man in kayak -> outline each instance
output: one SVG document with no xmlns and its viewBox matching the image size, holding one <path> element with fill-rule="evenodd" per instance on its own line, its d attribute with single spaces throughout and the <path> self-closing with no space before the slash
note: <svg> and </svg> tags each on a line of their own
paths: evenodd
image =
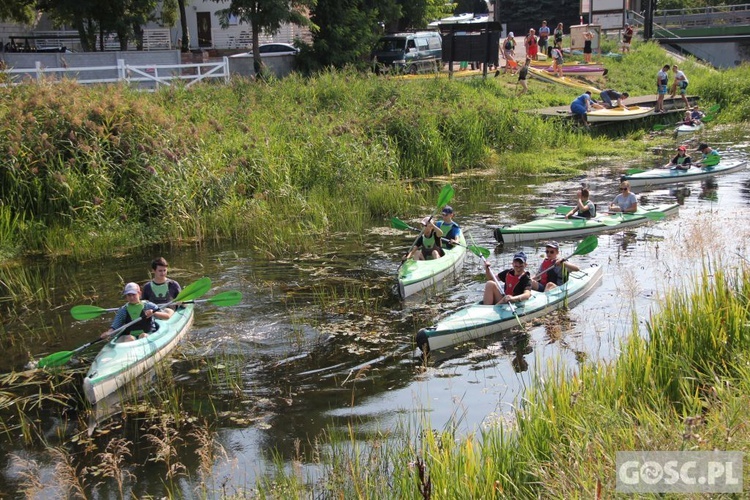
<svg viewBox="0 0 750 500">
<path fill-rule="evenodd" d="M 620 194 L 617 195 L 609 207 L 609 212 L 634 213 L 637 211 L 638 205 L 636 196 L 630 190 L 630 183 L 627 181 L 623 181 L 620 186 Z"/>
<path fill-rule="evenodd" d="M 409 259 L 418 260 L 429 260 L 439 258 L 445 254 L 441 247 L 441 239 L 443 232 L 440 228 L 434 224 L 431 217 L 426 217 L 422 222 L 424 229 L 407 255 L 403 260 Z"/>
<path fill-rule="evenodd" d="M 568 262 L 559 256 L 559 244 L 555 241 L 550 241 L 545 244 L 545 258 L 539 268 L 538 274 L 532 278 L 532 289 L 541 292 L 546 292 L 564 283 L 567 273 L 571 271 L 579 271 L 580 268 Z"/>
<path fill-rule="evenodd" d="M 703 168 L 716 166 L 720 162 L 721 158 L 718 152 L 712 149 L 711 147 L 704 143 L 701 143 L 696 150 L 702 153 L 702 159 L 694 165 L 697 167 Z"/>
<path fill-rule="evenodd" d="M 162 257 L 158 257 L 151 262 L 151 267 L 153 276 L 152 280 L 145 284 L 142 290 L 142 299 L 152 302 L 158 305 L 163 305 L 171 302 L 178 296 L 182 289 L 178 282 L 167 277 L 168 269 L 168 262 Z M 171 308 L 165 308 L 162 310 L 171 316 L 175 310 Z"/>
<path fill-rule="evenodd" d="M 678 151 L 677 155 L 673 158 L 668 166 L 675 169 L 686 171 L 691 167 L 691 157 L 687 155 L 686 146 L 682 145 L 678 147 Z"/>
<path fill-rule="evenodd" d="M 117 342 L 126 342 L 147 337 L 149 333 L 154 332 L 154 318 L 167 320 L 171 315 L 162 310 L 155 304 L 149 301 L 145 301 L 140 300 L 141 289 L 137 283 L 130 282 L 126 284 L 122 294 L 126 297 L 127 303 L 119 308 L 111 325 L 109 330 L 101 334 L 101 338 L 105 340 L 109 338 L 116 330 L 126 324 L 141 318 L 141 321 L 131 325 L 121 332 Z"/>
<path fill-rule="evenodd" d="M 485 262 L 485 273 L 488 280 L 485 285 L 483 300 L 483 305 L 489 305 L 502 304 L 527 300 L 531 295 L 531 279 L 526 269 L 526 256 L 524 252 L 518 252 L 513 256 L 512 268 L 501 271 L 497 276 L 498 280 L 504 283 L 504 291 L 499 290 L 491 271 L 489 262 Z"/>
<path fill-rule="evenodd" d="M 578 198 L 576 206 L 565 215 L 565 218 L 568 219 L 572 217 L 589 219 L 596 216 L 596 206 L 589 198 L 590 194 L 588 188 L 583 188 L 578 191 Z"/>
<path fill-rule="evenodd" d="M 453 221 L 454 212 L 451 206 L 447 205 L 442 209 L 442 216 L 443 220 L 439 221 L 435 224 L 443 233 L 442 240 L 450 240 L 446 244 L 446 248 L 450 249 L 459 243 L 460 228 L 458 224 Z"/>
<path fill-rule="evenodd" d="M 604 103 L 606 108 L 612 108 L 619 107 L 623 106 L 622 101 L 630 96 L 627 92 L 620 93 L 613 89 L 606 89 L 600 93 L 600 98 Z M 613 101 L 616 101 L 616 104 L 613 104 Z"/>
</svg>

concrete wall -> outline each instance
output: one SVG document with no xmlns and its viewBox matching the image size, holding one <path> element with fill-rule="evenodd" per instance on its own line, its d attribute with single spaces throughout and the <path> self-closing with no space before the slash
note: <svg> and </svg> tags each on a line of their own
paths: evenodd
<svg viewBox="0 0 750 500">
<path fill-rule="evenodd" d="M 267 68 L 278 78 L 286 76 L 295 70 L 296 66 L 296 56 L 290 55 L 282 55 L 280 56 L 269 56 L 263 57 L 263 61 Z M 252 76 L 256 74 L 253 67 L 253 58 L 249 56 L 247 57 L 229 57 L 229 70 L 232 75 Z"/>
<path fill-rule="evenodd" d="M 709 43 L 686 43 L 682 42 L 678 45 L 683 49 L 699 58 L 707 61 L 717 68 L 730 68 L 740 65 L 743 61 L 747 61 L 750 54 L 750 42 L 731 42 Z"/>
</svg>

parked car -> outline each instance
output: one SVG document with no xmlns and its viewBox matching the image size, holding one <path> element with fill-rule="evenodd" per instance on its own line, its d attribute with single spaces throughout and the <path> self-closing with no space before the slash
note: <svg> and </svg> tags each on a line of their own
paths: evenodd
<svg viewBox="0 0 750 500">
<path fill-rule="evenodd" d="M 259 50 L 262 56 L 271 56 L 294 55 L 299 54 L 300 50 L 296 47 L 287 43 L 267 43 L 259 45 Z M 230 57 L 252 57 L 253 55 L 252 51 L 233 55 Z"/>
<path fill-rule="evenodd" d="M 442 66 L 442 40 L 439 32 L 428 32 L 404 33 L 397 33 L 381 37 L 371 55 L 374 70 L 377 74 L 387 69 L 413 74 L 424 71 L 438 71 Z"/>
</svg>

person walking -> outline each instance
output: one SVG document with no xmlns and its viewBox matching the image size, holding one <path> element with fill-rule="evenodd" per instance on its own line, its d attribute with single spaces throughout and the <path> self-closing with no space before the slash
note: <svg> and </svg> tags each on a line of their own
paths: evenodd
<svg viewBox="0 0 750 500">
<path fill-rule="evenodd" d="M 551 49 L 550 54 L 553 60 L 553 71 L 559 78 L 563 78 L 563 70 L 564 60 L 562 50 L 556 46 Z"/>
<path fill-rule="evenodd" d="M 528 86 L 527 82 L 530 63 L 531 63 L 531 59 L 527 57 L 525 61 L 524 65 L 519 72 L 518 84 L 522 85 L 518 92 L 517 95 L 518 96 L 525 94 L 528 90 Z"/>
<path fill-rule="evenodd" d="M 667 92 L 669 76 L 668 72 L 670 69 L 670 65 L 666 63 L 662 68 L 657 74 L 656 80 L 657 86 L 657 101 L 656 106 L 655 113 L 665 113 L 663 102 L 665 96 Z"/>
</svg>

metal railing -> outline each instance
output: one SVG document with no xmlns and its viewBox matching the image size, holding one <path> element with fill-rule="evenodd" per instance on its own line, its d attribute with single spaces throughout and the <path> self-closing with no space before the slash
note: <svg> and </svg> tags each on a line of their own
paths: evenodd
<svg viewBox="0 0 750 500">
<path fill-rule="evenodd" d="M 225 83 L 229 82 L 230 75 L 228 58 L 224 57 L 221 62 L 211 63 L 143 65 L 129 65 L 122 59 L 117 59 L 117 65 L 110 66 L 48 68 L 37 62 L 34 68 L 2 70 L 1 74 L 7 75 L 6 82 L 1 86 L 16 85 L 35 82 L 61 82 L 65 79 L 73 79 L 82 84 L 95 84 L 124 82 L 145 90 L 151 90 L 164 86 L 170 86 L 177 82 L 182 81 L 187 82 L 184 87 L 189 87 L 199 82 L 210 79 L 223 79 Z M 90 74 L 91 78 L 81 78 L 81 74 Z"/>
<path fill-rule="evenodd" d="M 740 5 L 732 5 L 712 6 L 678 9 L 671 9 L 657 10 L 654 15 L 654 24 L 658 24 L 662 29 L 666 27 L 683 29 L 697 27 L 714 27 L 718 25 L 728 26 L 745 25 L 750 25 L 750 4 L 742 4 Z"/>
</svg>

